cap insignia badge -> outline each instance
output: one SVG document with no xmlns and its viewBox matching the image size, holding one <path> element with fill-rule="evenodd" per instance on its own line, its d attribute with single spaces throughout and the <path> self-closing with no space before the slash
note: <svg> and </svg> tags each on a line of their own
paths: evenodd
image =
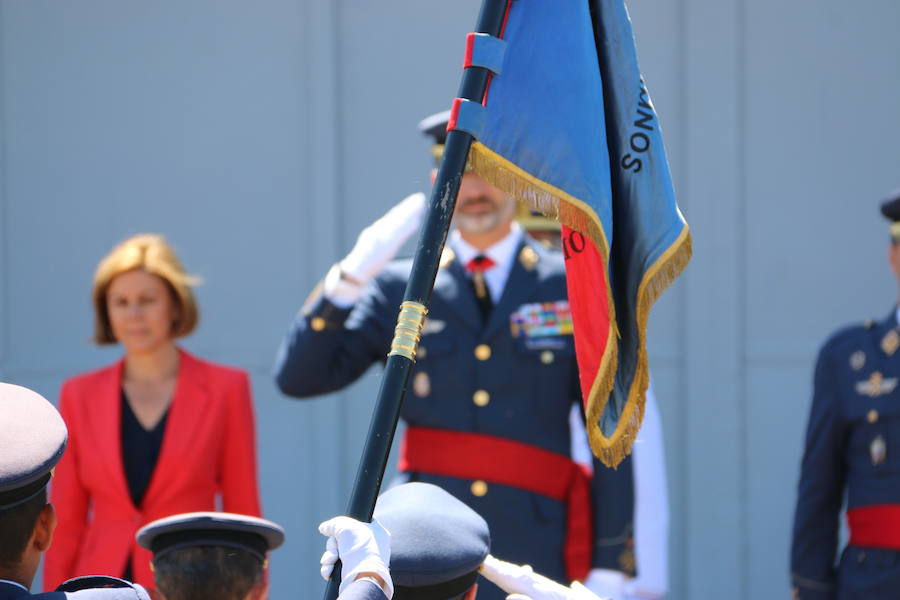
<svg viewBox="0 0 900 600">
<path fill-rule="evenodd" d="M 856 382 L 855 388 L 858 394 L 871 397 L 876 397 L 891 393 L 897 388 L 898 382 L 898 378 L 885 378 L 879 371 L 875 371 L 870 376 L 868 380 Z"/>
</svg>

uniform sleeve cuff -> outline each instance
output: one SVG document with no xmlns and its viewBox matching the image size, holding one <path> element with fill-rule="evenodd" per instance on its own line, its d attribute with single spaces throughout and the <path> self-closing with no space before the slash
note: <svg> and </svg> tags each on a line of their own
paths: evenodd
<svg viewBox="0 0 900 600">
<path fill-rule="evenodd" d="M 594 549 L 593 564 L 593 569 L 599 569 L 610 570 L 620 572 L 629 577 L 634 577 L 636 574 L 636 558 L 634 553 L 633 544 L 629 541 L 609 544 L 597 544 Z"/>
<path fill-rule="evenodd" d="M 342 328 L 352 309 L 339 307 L 322 294 L 316 298 L 312 299 L 304 309 L 302 315 L 307 320 L 309 328 L 315 331 L 334 330 Z"/>
</svg>

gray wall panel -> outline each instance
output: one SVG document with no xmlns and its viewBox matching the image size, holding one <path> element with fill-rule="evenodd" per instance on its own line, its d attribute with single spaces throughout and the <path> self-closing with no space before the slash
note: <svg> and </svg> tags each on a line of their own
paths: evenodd
<svg viewBox="0 0 900 600">
<path fill-rule="evenodd" d="M 790 3 L 748 2 L 747 96 L 747 209 L 748 252 L 756 258 L 748 263 L 747 279 L 751 301 L 748 306 L 748 355 L 810 358 L 811 349 L 838 323 L 886 314 L 896 294 L 884 260 L 887 237 L 877 210 L 878 200 L 898 184 L 900 121 L 896 99 L 900 93 L 900 54 L 893 31 L 900 20 L 900 4 L 885 1 L 866 3 L 866 9 L 849 11 L 811 1 Z M 809 310 L 811 302 L 820 303 L 818 310 Z"/>
<path fill-rule="evenodd" d="M 681 188 L 692 227 L 695 257 L 686 274 L 687 300 L 684 316 L 687 328 L 684 350 L 688 356 L 685 371 L 687 420 L 686 455 L 686 512 L 680 517 L 685 519 L 688 533 L 685 596 L 693 598 L 743 598 L 742 471 L 742 393 L 741 344 L 742 332 L 741 311 L 742 216 L 741 211 L 741 90 L 739 73 L 740 1 L 729 0 L 718 2 L 688 1 L 685 40 L 687 114 L 686 169 Z M 716 82 L 715 94 L 709 88 L 712 81 Z"/>
<path fill-rule="evenodd" d="M 809 364 L 801 363 L 794 365 L 765 364 L 749 366 L 747 374 L 748 404 L 746 426 L 748 430 L 747 475 L 748 511 L 747 517 L 748 573 L 748 598 L 788 597 L 790 592 L 788 563 L 797 479 L 811 395 L 812 374 Z"/>
</svg>

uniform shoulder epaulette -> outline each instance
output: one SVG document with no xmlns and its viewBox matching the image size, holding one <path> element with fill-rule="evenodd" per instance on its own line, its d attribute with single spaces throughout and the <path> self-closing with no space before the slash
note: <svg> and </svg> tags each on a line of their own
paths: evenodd
<svg viewBox="0 0 900 600">
<path fill-rule="evenodd" d="M 822 351 L 835 349 L 845 343 L 865 337 L 869 336 L 869 327 L 864 323 L 858 323 L 843 327 L 832 333 L 827 339 L 822 346 Z"/>
</svg>

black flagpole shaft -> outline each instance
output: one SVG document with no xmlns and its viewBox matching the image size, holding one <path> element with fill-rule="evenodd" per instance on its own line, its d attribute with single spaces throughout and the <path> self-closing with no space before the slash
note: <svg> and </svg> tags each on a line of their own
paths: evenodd
<svg viewBox="0 0 900 600">
<path fill-rule="evenodd" d="M 419 303 L 428 307 L 443 248 L 447 236 L 468 154 L 473 138 L 469 133 L 454 129 L 448 135 L 440 168 L 432 191 L 429 208 L 420 236 L 404 300 Z M 381 386 L 346 514 L 356 519 L 370 523 L 384 474 L 408 381 L 413 361 L 404 356 L 393 354 L 388 357 Z M 499 37 L 509 0 L 483 0 L 475 32 Z M 480 67 L 465 68 L 458 97 L 482 103 L 490 72 Z M 335 600 L 338 595 L 340 562 L 337 564 L 326 589 L 325 600 Z"/>
</svg>

